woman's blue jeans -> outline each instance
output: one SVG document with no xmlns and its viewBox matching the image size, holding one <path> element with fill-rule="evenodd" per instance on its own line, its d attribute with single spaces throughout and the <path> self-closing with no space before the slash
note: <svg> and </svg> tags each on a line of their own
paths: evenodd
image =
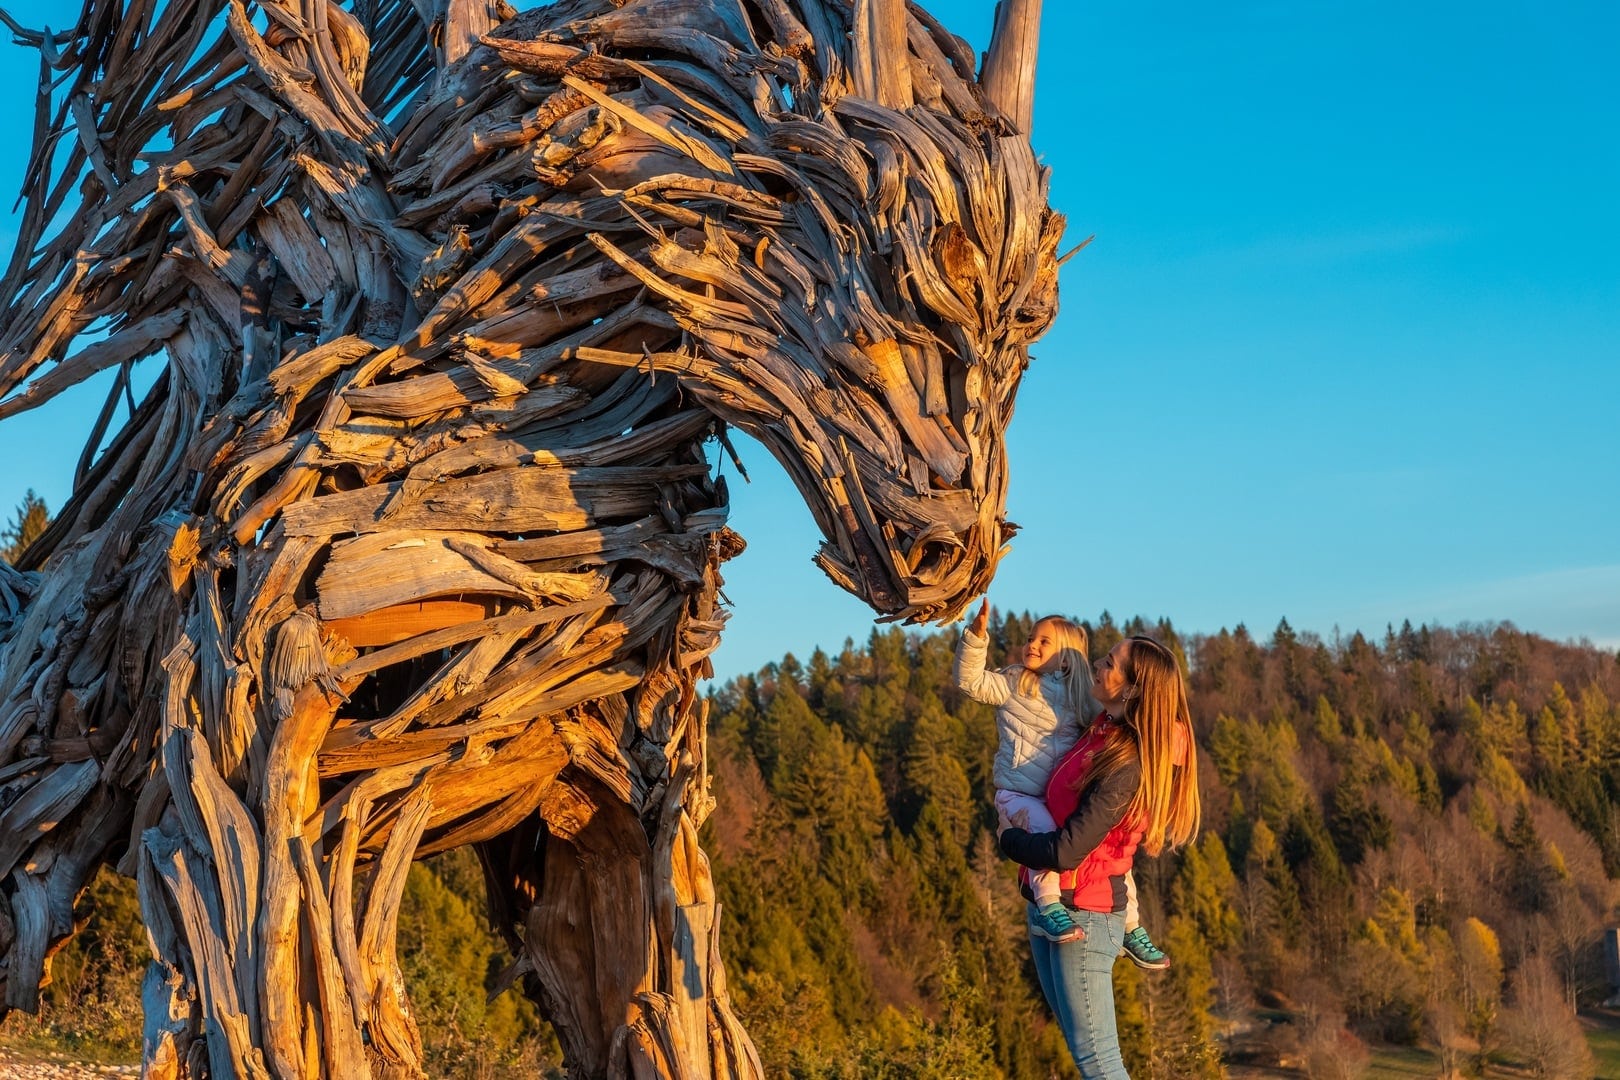
<svg viewBox="0 0 1620 1080">
<path fill-rule="evenodd" d="M 1059 1024 L 1083 1080 L 1130 1080 L 1120 1053 L 1111 971 L 1124 943 L 1124 914 L 1070 910 L 1070 915 L 1085 933 L 1084 939 L 1058 944 L 1031 932 L 1029 936 L 1038 978 L 1044 995 Z"/>
</svg>

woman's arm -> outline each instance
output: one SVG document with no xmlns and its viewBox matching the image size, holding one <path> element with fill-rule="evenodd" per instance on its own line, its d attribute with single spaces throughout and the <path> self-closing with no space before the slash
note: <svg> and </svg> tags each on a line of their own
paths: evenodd
<svg viewBox="0 0 1620 1080">
<path fill-rule="evenodd" d="M 998 844 L 1004 855 L 1032 869 L 1061 871 L 1075 868 L 1093 851 L 1122 819 L 1140 783 L 1140 767 L 1135 761 L 1121 766 L 1096 782 L 1082 798 L 1078 807 L 1057 832 L 1031 833 L 1021 828 L 1011 828 L 1001 833 Z"/>
</svg>

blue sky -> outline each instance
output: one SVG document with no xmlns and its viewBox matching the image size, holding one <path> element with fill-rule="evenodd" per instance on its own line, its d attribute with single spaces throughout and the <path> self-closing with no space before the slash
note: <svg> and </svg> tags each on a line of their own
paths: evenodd
<svg viewBox="0 0 1620 1080">
<path fill-rule="evenodd" d="M 1039 73 L 1035 144 L 1054 171 L 1053 201 L 1070 219 L 1068 243 L 1098 238 L 1064 268 L 1061 317 L 1036 352 L 1009 435 L 1013 472 L 1008 515 L 1023 527 L 991 593 L 996 604 L 1017 609 L 1171 617 L 1183 630 L 1212 631 L 1241 622 L 1266 633 L 1285 615 L 1297 629 L 1382 632 L 1386 623 L 1510 619 L 1528 630 L 1620 646 L 1620 144 L 1620 6 L 1607 3 L 1049 3 Z M 809 561 L 819 538 L 795 491 L 760 447 L 741 444 L 754 483 L 733 482 L 733 524 L 751 547 L 725 570 L 735 615 L 715 662 L 722 677 L 869 633 L 871 613 L 831 585 Z M 31 484 L 55 507 L 62 503 L 94 392 L 0 423 L 0 508 L 12 508 Z M 17 105 L 0 117 L 10 154 L 0 165 L 0 186 L 15 188 L 24 163 L 36 60 L 20 48 L 0 68 L 0 94 Z M 991 4 L 934 0 L 930 9 L 979 48 L 987 41 Z M 36 0 L 7 8 L 25 23 L 66 20 Z"/>
</svg>

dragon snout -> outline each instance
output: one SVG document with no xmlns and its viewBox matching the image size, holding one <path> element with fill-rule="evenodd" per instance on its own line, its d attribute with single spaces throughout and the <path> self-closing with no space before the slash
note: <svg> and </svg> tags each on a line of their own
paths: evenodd
<svg viewBox="0 0 1620 1080">
<path fill-rule="evenodd" d="M 865 601 L 880 613 L 881 621 L 940 622 L 958 618 L 972 600 L 988 590 L 995 568 L 1017 526 L 1000 517 L 998 512 L 988 512 L 961 529 L 939 522 L 911 528 L 894 516 L 863 522 L 858 499 L 838 508 L 838 526 L 818 553 L 815 562 L 840 586 Z M 923 516 L 932 500 L 926 496 L 911 499 L 914 516 Z"/>
</svg>

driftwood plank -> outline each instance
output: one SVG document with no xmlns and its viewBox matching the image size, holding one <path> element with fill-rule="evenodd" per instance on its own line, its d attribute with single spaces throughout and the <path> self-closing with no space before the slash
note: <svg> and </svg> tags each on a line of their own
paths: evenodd
<svg viewBox="0 0 1620 1080">
<path fill-rule="evenodd" d="M 317 751 L 334 714 L 322 686 L 325 664 L 314 619 L 297 613 L 278 625 L 269 673 L 273 681 L 267 689 L 278 724 L 269 754 L 258 811 L 264 823 L 262 907 L 258 925 L 259 981 L 265 1049 L 273 1067 L 285 1075 L 304 1075 L 304 1060 L 301 1041 L 305 1020 L 298 990 L 300 885 L 290 846 L 318 807 L 318 786 L 313 765 Z"/>
<path fill-rule="evenodd" d="M 259 234 L 274 253 L 282 269 L 291 277 L 305 297 L 314 300 L 324 296 L 336 279 L 336 267 L 319 240 L 314 228 L 307 223 L 291 199 L 281 199 L 270 206 L 258 222 Z"/>
<path fill-rule="evenodd" d="M 11 876 L 13 887 L 10 904 L 13 932 L 5 993 L 5 1006 L 33 1013 L 38 1011 L 40 986 L 43 979 L 45 962 L 49 939 L 48 897 L 43 879 L 19 868 Z"/>
<path fill-rule="evenodd" d="M 23 794 L 0 815 L 0 873 L 9 873 L 22 855 L 43 835 L 56 827 L 69 810 L 77 806 L 94 786 L 100 766 L 91 760 L 63 764 L 35 778 Z"/>
<path fill-rule="evenodd" d="M 269 1076 L 251 1049 L 258 1036 L 241 1010 L 228 957 L 214 933 L 214 911 L 179 847 L 159 853 L 158 867 L 176 906 L 196 967 L 205 1006 L 204 1024 L 214 1036 L 206 1043 L 208 1065 L 213 1075 L 239 1077 L 249 1080 L 268 1080 Z"/>
<path fill-rule="evenodd" d="M 420 837 L 431 815 L 432 803 L 425 795 L 418 794 L 408 799 L 372 875 L 359 941 L 359 958 L 370 979 L 371 1005 L 370 1026 L 384 1060 L 417 1069 L 421 1056 L 420 1037 L 403 998 L 403 981 L 392 949 L 406 876 Z"/>
<path fill-rule="evenodd" d="M 326 1074 L 334 1077 L 344 1075 L 366 1080 L 371 1074 L 361 1031 L 361 1017 L 355 1013 L 337 956 L 331 912 L 313 854 L 302 836 L 289 840 L 291 853 L 310 912 L 316 947 L 312 951 L 317 973 L 319 999 L 322 1004 L 322 1056 Z"/>
<path fill-rule="evenodd" d="M 326 619 L 325 626 L 332 634 L 344 637 L 356 648 L 386 646 L 447 629 L 452 637 L 433 639 L 453 645 L 458 628 L 467 627 L 466 633 L 473 637 L 482 631 L 476 628 L 494 614 L 501 604 L 494 599 L 476 602 L 464 600 L 440 599 L 395 605 L 374 609 L 363 615 L 344 619 Z M 388 661 L 379 661 L 377 667 L 364 667 L 354 670 L 353 675 L 359 675 L 386 665 Z M 423 643 L 423 651 L 432 651 L 442 645 Z M 340 680 L 351 671 L 346 667 L 339 672 Z M 384 654 L 378 651 L 367 655 L 367 660 Z M 419 653 L 400 654 L 405 658 Z"/>
<path fill-rule="evenodd" d="M 403 482 L 313 498 L 287 507 L 282 524 L 290 536 L 326 537 L 375 531 L 385 527 L 396 530 L 433 529 L 437 524 L 478 519 L 500 532 L 567 531 L 591 527 L 597 520 L 639 516 L 656 507 L 658 485 L 707 474 L 706 466 L 686 466 L 606 468 L 566 470 L 512 469 L 445 481 L 415 492 Z"/>
<path fill-rule="evenodd" d="M 395 663 L 429 652 L 451 647 L 476 638 L 527 630 L 622 602 L 613 593 L 604 593 L 580 601 L 492 618 L 489 606 L 445 601 L 405 606 L 406 610 L 383 609 L 351 621 L 359 625 L 357 632 L 369 632 L 376 636 L 365 644 L 394 644 L 397 648 L 385 648 L 357 657 L 336 670 L 335 675 L 340 681 L 356 678 Z M 380 634 L 369 625 L 380 618 L 387 629 Z M 344 622 L 327 622 L 328 629 L 340 633 Z M 420 612 L 420 621 L 412 621 L 415 612 Z M 375 640 L 386 636 L 390 641 Z"/>
<path fill-rule="evenodd" d="M 26 410 L 55 396 L 62 391 L 109 367 L 130 362 L 147 354 L 176 332 L 187 316 L 183 309 L 155 315 L 102 341 L 89 346 L 72 358 L 60 364 L 17 394 L 0 402 L 0 419 Z"/>
<path fill-rule="evenodd" d="M 851 69 L 857 94 L 896 109 L 909 109 L 914 103 L 909 65 L 901 61 L 907 53 L 906 36 L 907 13 L 904 0 L 855 0 Z"/>
<path fill-rule="evenodd" d="M 349 618 L 434 597 L 468 594 L 507 596 L 528 602 L 580 600 L 601 587 L 601 582 L 582 575 L 537 573 L 491 549 L 489 539 L 479 534 L 461 533 L 414 534 L 398 531 L 389 531 L 335 544 L 315 588 L 319 615 L 325 620 Z"/>
</svg>

